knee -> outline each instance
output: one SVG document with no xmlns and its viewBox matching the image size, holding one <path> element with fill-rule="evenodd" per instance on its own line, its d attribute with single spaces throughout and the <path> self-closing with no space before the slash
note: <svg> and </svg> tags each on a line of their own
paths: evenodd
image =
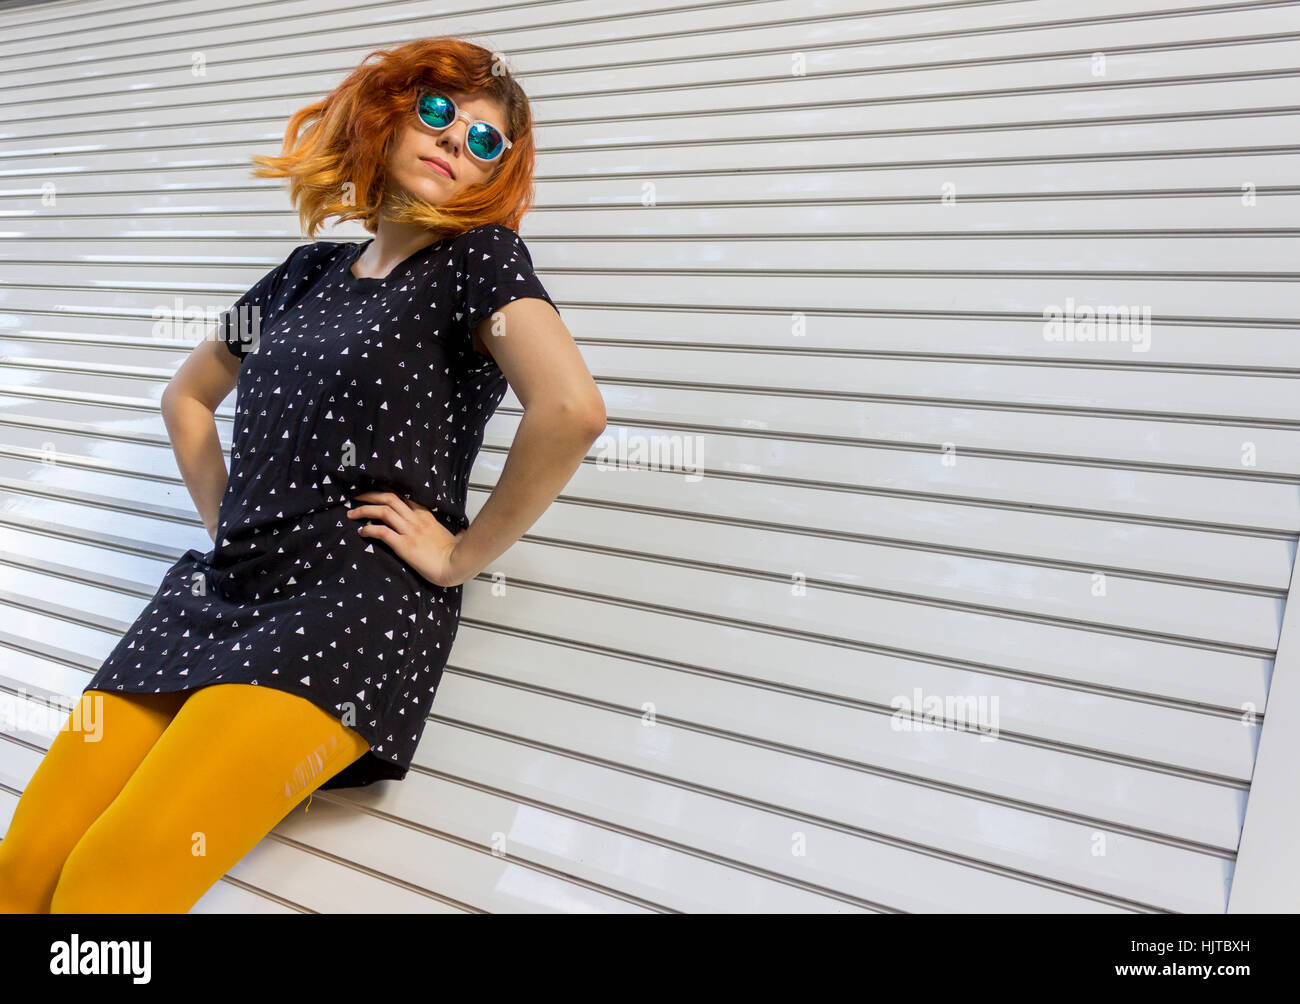
<svg viewBox="0 0 1300 1004">
<path fill-rule="evenodd" d="M 64 863 L 51 896 L 50 913 L 102 913 L 113 912 L 109 904 L 112 898 L 105 877 L 105 864 L 92 846 L 81 847 L 84 840 L 76 845 Z"/>
<path fill-rule="evenodd" d="M 134 912 L 154 912 L 153 908 L 145 902 L 147 887 L 144 863 L 149 853 L 143 846 L 145 835 L 137 843 L 120 839 L 115 831 L 92 826 L 72 850 L 64 863 L 51 896 L 50 914 L 92 914 Z"/>
<path fill-rule="evenodd" d="M 12 840 L 2 840 L 0 844 L 0 914 L 35 914 L 48 912 L 58 866 L 48 867 L 48 863 L 27 860 Z"/>
<path fill-rule="evenodd" d="M 151 826 L 123 826 L 102 819 L 89 829 L 67 857 L 52 893 L 49 912 L 55 914 L 186 913 L 211 882 L 204 861 L 192 859 L 189 843 Z"/>
</svg>

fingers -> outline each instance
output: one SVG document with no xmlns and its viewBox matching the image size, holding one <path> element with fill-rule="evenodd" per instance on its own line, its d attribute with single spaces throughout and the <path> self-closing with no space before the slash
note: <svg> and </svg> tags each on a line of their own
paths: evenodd
<svg viewBox="0 0 1300 1004">
<path fill-rule="evenodd" d="M 414 509 L 423 508 L 420 504 L 403 498 L 395 493 L 387 491 L 367 491 L 352 497 L 356 499 L 387 505 L 407 519 L 412 519 L 414 515 Z"/>
<path fill-rule="evenodd" d="M 347 516 L 353 519 L 370 518 L 377 519 L 399 531 L 407 529 L 410 525 L 408 519 L 394 509 L 386 505 L 363 505 L 347 510 Z"/>
<path fill-rule="evenodd" d="M 395 550 L 402 539 L 402 535 L 387 525 L 379 524 L 364 524 L 359 527 L 359 536 L 374 537 L 386 543 Z"/>
</svg>

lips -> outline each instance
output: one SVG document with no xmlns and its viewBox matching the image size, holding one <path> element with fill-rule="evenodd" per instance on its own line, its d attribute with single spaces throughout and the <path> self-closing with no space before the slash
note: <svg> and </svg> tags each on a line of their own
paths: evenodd
<svg viewBox="0 0 1300 1004">
<path fill-rule="evenodd" d="M 447 178 L 454 178 L 454 175 L 449 165 L 446 161 L 436 157 L 421 157 L 420 159 L 438 173 Z"/>
</svg>

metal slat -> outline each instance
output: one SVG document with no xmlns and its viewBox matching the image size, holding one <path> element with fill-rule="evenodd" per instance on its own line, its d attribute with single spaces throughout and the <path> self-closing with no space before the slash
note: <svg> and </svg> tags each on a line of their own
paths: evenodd
<svg viewBox="0 0 1300 1004">
<path fill-rule="evenodd" d="M 481 10 L 462 20 L 453 12 L 443 13 L 444 30 L 488 32 L 511 40 L 510 49 L 520 52 L 520 70 L 543 81 L 560 73 L 583 73 L 557 51 L 570 45 L 569 25 L 590 16 L 592 37 L 585 48 L 599 52 L 585 62 L 645 61 L 645 48 L 671 37 L 675 61 L 659 71 L 669 73 L 695 59 L 713 59 L 717 51 L 742 52 L 718 67 L 734 76 L 752 72 L 749 54 L 766 45 L 778 52 L 805 51 L 815 72 L 826 72 L 822 60 L 841 60 L 856 68 L 880 64 L 882 57 L 868 58 L 848 46 L 858 41 L 869 54 L 885 50 L 894 63 L 907 61 L 909 46 L 918 52 L 912 58 L 932 63 L 947 52 L 986 59 L 1036 57 L 1070 47 L 1075 35 L 1085 35 L 1087 56 L 1101 48 L 1120 54 L 1149 40 L 1166 45 L 1237 36 L 1247 29 L 1254 35 L 1294 29 L 1288 10 L 1254 9 L 1250 19 L 1239 18 L 1239 8 L 1219 4 L 1199 15 L 1190 8 L 1177 20 L 1167 18 L 1168 8 L 1155 3 L 1091 3 L 1085 18 L 1067 4 L 1038 2 L 959 6 L 943 4 L 938 16 L 917 3 L 904 12 L 887 3 L 883 14 L 837 12 L 832 4 L 810 17 L 809 4 L 775 3 L 687 5 L 677 10 L 657 8 L 653 33 L 639 39 L 623 25 L 609 25 L 610 5 L 566 3 L 559 7 L 537 4 L 504 12 Z M 365 49 L 419 35 L 419 16 L 388 18 L 381 27 L 358 26 L 344 14 L 312 8 L 314 31 L 285 31 L 285 4 L 279 4 L 261 32 L 251 33 L 257 18 L 232 29 L 229 17 L 185 24 L 187 33 L 207 32 L 209 47 L 240 43 L 237 58 L 263 64 L 276 59 L 321 60 L 321 51 L 356 45 L 358 60 Z M 159 58 L 148 50 L 168 35 L 164 31 L 96 31 L 95 52 L 112 61 L 113 70 L 91 65 L 95 77 L 144 72 Z M 22 41 L 6 54 L 18 80 L 40 82 L 41 76 L 20 76 L 28 61 L 38 72 L 50 49 Z M 90 47 L 74 39 L 53 41 L 74 76 L 82 63 L 93 64 L 93 55 L 79 60 L 73 53 Z M 994 34 L 991 26 L 1009 30 Z"/>
<path fill-rule="evenodd" d="M 998 741 L 985 741 L 947 721 L 937 728 L 907 731 L 895 728 L 891 705 L 871 707 L 794 692 L 776 685 L 743 686 L 743 670 L 719 678 L 642 658 L 612 659 L 605 653 L 568 649 L 555 645 L 548 651 L 531 640 L 511 639 L 485 624 L 463 654 L 474 659 L 473 670 L 461 671 L 460 657 L 453 658 L 457 679 L 472 687 L 484 682 L 504 686 L 549 706 L 556 697 L 596 710 L 639 716 L 650 703 L 658 720 L 724 741 L 775 749 L 799 749 L 811 760 L 861 767 L 899 780 L 920 780 L 927 788 L 972 793 L 1029 804 L 1047 812 L 1071 817 L 1090 816 L 1121 828 L 1151 830 L 1172 838 L 1229 852 L 1235 848 L 1246 784 L 1160 769 L 1149 763 L 1126 763 L 1063 749 L 1055 743 L 1022 743 L 1009 731 Z M 543 661 L 524 665 L 516 657 L 526 650 Z M 482 716 L 465 708 L 466 724 L 478 723 Z M 589 713 L 555 709 L 562 719 Z M 1060 773 L 1045 785 L 1042 771 Z M 527 739 L 532 732 L 512 733 Z"/>
<path fill-rule="evenodd" d="M 656 554 L 785 578 L 795 566 L 812 578 L 846 587 L 937 599 L 1064 620 L 1260 649 L 1276 647 L 1283 595 L 1209 588 L 1201 581 L 1174 583 L 1126 576 L 1122 567 L 1054 569 L 964 554 L 952 555 L 838 540 L 808 541 L 800 535 L 785 542 L 770 529 L 668 525 L 661 515 L 622 514 L 604 534 L 593 533 L 600 522 L 587 515 L 540 532 L 557 538 L 596 547 L 616 547 L 623 531 L 642 541 L 670 536 L 676 543 Z M 166 476 L 170 452 L 107 445 L 94 450 L 97 462 L 106 466 Z M 38 451 L 43 444 L 53 444 L 66 452 L 76 448 L 76 438 L 64 434 L 57 439 L 33 429 L 30 442 L 15 434 L 8 446 Z M 1105 574 L 1106 597 L 1094 596 L 1098 576 Z"/>
<path fill-rule="evenodd" d="M 551 283 L 558 304 L 579 302 L 588 307 L 670 309 L 768 313 L 770 322 L 782 321 L 788 345 L 793 343 L 792 315 L 816 315 L 829 311 L 858 314 L 868 311 L 998 315 L 1037 319 L 1040 340 L 1060 349 L 1057 358 L 1084 357 L 1089 354 L 1070 345 L 1080 337 L 1069 334 L 1052 343 L 1043 336 L 1045 309 L 1052 304 L 1058 316 L 1072 304 L 1093 308 L 1121 304 L 1137 314 L 1140 323 L 1116 327 L 1101 338 L 1087 340 L 1088 349 L 1102 339 L 1121 344 L 1132 357 L 1157 338 L 1156 325 L 1232 322 L 1280 325 L 1297 310 L 1294 284 L 1222 277 L 1193 281 L 1159 278 L 1080 276 L 1066 280 L 1045 276 L 984 277 L 907 275 L 897 276 L 811 274 L 747 271 L 742 268 L 693 269 L 685 262 L 674 268 L 620 268 L 612 264 L 605 273 L 555 272 Z M 100 309 L 149 318 L 155 310 L 173 310 L 175 297 L 160 289 L 157 293 L 60 290 L 57 298 L 44 297 L 45 311 L 52 314 Z M 216 317 L 232 300 L 215 292 L 182 299 L 182 306 L 201 309 L 204 317 Z M 34 310 L 40 293 L 18 289 L 14 296 L 16 310 Z M 928 292 L 939 279 L 950 293 L 947 308 L 936 307 Z M 1235 314 L 1225 313 L 1226 302 L 1241 303 Z"/>
<path fill-rule="evenodd" d="M 462 626 L 452 672 L 506 681 L 524 688 L 601 698 L 621 707 L 638 707 L 627 691 L 655 694 L 676 715 L 736 734 L 748 734 L 769 724 L 758 715 L 741 722 L 754 699 L 766 707 L 798 705 L 790 696 L 817 700 L 842 716 L 846 707 L 861 715 L 891 714 L 900 695 L 911 698 L 916 687 L 926 694 L 997 697 L 998 727 L 1003 735 L 1045 744 L 1062 755 L 1094 755 L 1147 769 L 1167 769 L 1186 777 L 1220 777 L 1228 787 L 1216 793 L 1198 789 L 1203 808 L 1223 819 L 1239 813 L 1258 735 L 1257 724 L 1244 728 L 1240 718 L 1188 712 L 1187 708 L 1081 688 L 1068 689 L 992 667 L 974 667 L 841 646 L 831 641 L 804 643 L 800 660 L 792 664 L 754 658 L 737 667 L 711 667 L 645 658 L 635 651 L 622 654 L 576 648 L 569 640 L 549 642 L 529 636 L 516 636 L 489 621 L 471 619 Z M 788 652 L 798 641 L 776 641 L 777 649 Z M 745 703 L 736 702 L 737 685 L 744 686 Z M 784 696 L 768 705 L 772 692 Z"/>
<path fill-rule="evenodd" d="M 752 107 L 753 84 L 737 85 L 734 105 L 720 104 L 727 96 L 699 87 L 683 93 L 676 107 L 657 109 L 657 117 L 627 122 L 612 110 L 626 106 L 627 94 L 611 95 L 603 99 L 607 114 L 572 99 L 559 100 L 538 127 L 539 150 L 601 148 L 606 150 L 671 144 L 700 155 L 716 144 L 734 152 L 740 140 L 762 141 L 818 138 L 818 153 L 834 163 L 835 142 L 892 131 L 913 134 L 929 132 L 971 133 L 971 120 L 999 126 L 1006 131 L 1031 132 L 1090 127 L 1111 131 L 1135 121 L 1236 115 L 1249 110 L 1295 111 L 1284 98 L 1295 74 L 1279 69 L 1269 74 L 1150 83 L 1141 87 L 1141 113 L 1137 115 L 1130 88 L 1083 87 L 1072 89 L 1069 117 L 1061 117 L 1062 93 L 1055 91 L 1012 90 L 983 97 L 923 93 L 893 102 L 871 103 L 860 100 L 861 82 L 834 79 L 824 105 L 809 105 L 801 89 L 788 84 L 789 94 L 773 93 L 772 100 L 799 110 Z M 154 129 L 128 127 L 112 132 L 0 140 L 0 158 L 17 160 L 78 154 L 95 158 L 102 170 L 105 160 L 129 154 L 146 157 L 174 148 L 195 151 L 253 144 L 277 149 L 284 135 L 275 126 L 284 113 L 222 121 L 190 122 Z M 1271 144 L 1294 142 L 1294 130 L 1282 121 Z M 725 110 L 729 137 L 724 143 L 717 138 L 715 116 Z M 312 91 L 327 89 L 332 81 L 323 78 L 304 83 Z M 51 93 L 33 100 L 62 101 L 66 94 Z M 806 162 L 796 152 L 789 162 Z"/>
<path fill-rule="evenodd" d="M 796 532 L 835 543 L 853 541 L 909 545 L 920 551 L 1023 561 L 1091 575 L 1099 569 L 1140 578 L 1193 585 L 1201 583 L 1279 595 L 1286 588 L 1295 540 L 1047 514 L 1005 508 L 824 491 L 724 477 L 711 479 L 691 496 L 692 508 L 683 510 L 677 476 L 648 472 L 635 483 L 613 484 L 589 463 L 579 470 L 556 504 L 581 506 L 584 517 L 564 524 L 581 527 L 587 544 L 615 548 L 625 541 L 617 522 L 640 513 L 659 513 L 676 521 L 689 520 L 706 527 L 748 527 L 770 533 Z M 190 546 L 209 547 L 193 516 L 160 523 L 158 509 L 146 500 L 128 506 L 104 495 L 59 499 L 36 481 L 0 480 L 3 524 L 38 529 L 149 554 L 179 554 Z M 481 453 L 473 470 L 467 510 L 475 513 L 499 474 L 501 452 Z M 555 537 L 541 523 L 537 535 Z"/>
<path fill-rule="evenodd" d="M 1246 22 L 1223 15 L 1217 25 L 1204 24 L 1204 35 L 1185 22 L 1182 41 L 1161 35 L 1161 44 L 1145 48 L 1128 25 L 1114 27 L 1111 39 L 1091 26 L 1043 40 L 1051 57 L 1034 48 L 1031 85 L 1027 85 L 1024 47 L 1028 37 L 1020 33 L 1021 48 L 988 49 L 988 37 L 890 46 L 870 37 L 856 48 L 843 44 L 804 52 L 808 65 L 803 74 L 785 73 L 789 85 L 801 87 L 800 78 L 809 73 L 821 79 L 827 101 L 853 96 L 863 106 L 954 93 L 969 96 L 970 70 L 978 65 L 982 87 L 976 94 L 1023 94 L 1081 87 L 1094 92 L 1156 82 L 1203 79 L 1205 63 L 1212 58 L 1218 76 L 1225 78 L 1289 72 L 1295 66 L 1295 15 L 1274 10 L 1271 24 L 1250 24 L 1249 47 L 1234 38 Z M 174 74 L 174 56 L 165 50 L 142 56 L 136 43 L 119 58 L 97 49 L 92 58 L 66 63 L 64 80 L 52 84 L 40 67 L 30 74 L 11 72 L 0 78 L 0 103 L 6 88 L 22 87 L 46 97 L 90 104 L 83 114 L 95 114 L 94 125 L 85 135 L 106 135 L 135 128 L 184 127 L 194 123 L 193 110 L 167 102 L 147 103 L 149 77 Z M 591 65 L 601 54 L 594 53 L 583 69 L 539 76 L 540 88 L 533 97 L 559 120 L 605 115 L 610 98 L 605 92 L 611 73 L 620 74 L 623 91 L 638 87 L 657 90 L 656 114 L 697 112 L 701 69 L 685 59 L 653 72 L 644 65 Z M 296 79 L 304 57 L 312 60 L 318 73 L 326 68 L 318 54 L 287 52 L 274 42 L 239 47 L 239 59 L 251 68 L 240 75 L 266 77 L 272 85 L 258 95 L 261 105 L 246 102 L 214 108 L 202 118 L 205 122 L 278 116 L 289 112 L 297 94 L 323 86 L 321 78 Z M 774 86 L 773 63 L 787 64 L 800 41 L 785 30 L 762 37 L 748 30 L 713 39 L 713 51 L 730 47 L 753 55 L 708 65 L 710 90 L 720 107 L 748 107 L 744 89 L 760 79 Z M 15 134 L 27 139 L 60 134 L 46 115 L 14 116 Z M 124 76 L 135 82 L 125 95 L 130 107 L 105 103 Z M 865 95 L 845 89 L 864 74 L 886 81 Z M 358 61 L 371 46 L 358 45 L 353 27 L 339 46 L 354 46 Z M 1092 73 L 1093 55 L 1101 49 L 1108 54 L 1104 76 Z M 230 78 L 231 67 L 221 60 L 211 71 L 219 83 Z M 332 51 L 327 58 L 340 76 L 349 67 L 345 59 Z M 210 80 L 206 72 L 193 83 L 200 93 Z M 666 44 L 662 33 L 657 33 L 648 46 Z M 98 85 L 88 95 L 83 84 L 92 80 Z M 375 45 L 392 41 L 376 32 Z M 171 93 L 156 85 L 153 93 Z"/>
<path fill-rule="evenodd" d="M 513 735 L 683 785 L 719 791 L 748 803 L 777 804 L 793 815 L 825 817 L 830 805 L 839 825 L 1055 882 L 1065 887 L 1129 899 L 1134 905 L 1177 910 L 1223 910 L 1230 860 L 1212 853 L 1196 851 L 1109 828 L 1108 855 L 1092 860 L 1078 851 L 1098 828 L 1097 820 L 1073 821 L 924 786 L 851 767 L 660 723 L 646 730 L 636 709 L 620 715 L 528 694 L 475 679 L 455 677 L 439 688 L 440 715 L 500 734 Z M 680 809 L 664 804 L 659 811 L 677 823 Z M 416 761 L 426 766 L 429 757 L 422 743 Z"/>
<path fill-rule="evenodd" d="M 786 483 L 810 481 L 851 490 L 919 494 L 937 499 L 1030 506 L 1074 514 L 1081 513 L 1283 533 L 1300 531 L 1300 504 L 1291 482 L 1235 479 L 1151 470 L 1111 468 L 1079 462 L 1050 462 L 1050 480 L 1044 480 L 1047 460 L 1011 459 L 957 451 L 960 461 L 946 466 L 939 449 L 903 450 L 827 442 L 795 441 L 784 444 L 766 437 L 699 430 L 692 432 L 691 454 L 709 460 L 698 472 L 706 481 L 711 474 L 755 476 Z M 25 471 L 38 470 L 47 488 L 84 489 L 104 496 L 123 491 L 124 497 L 188 507 L 184 486 L 154 479 L 134 484 L 107 464 L 43 462 L 41 453 L 9 456 L 0 455 L 0 477 L 26 477 Z M 485 444 L 507 451 L 518 417 L 499 413 L 485 432 Z M 612 443 L 624 436 L 643 438 L 659 434 L 652 428 L 611 425 L 606 434 Z"/>
<path fill-rule="evenodd" d="M 1158 468 L 1210 471 L 1285 479 L 1300 476 L 1290 451 L 1296 429 L 1292 379 L 1279 377 L 1124 372 L 1042 366 L 1035 370 L 1036 384 L 1027 387 L 1022 367 L 853 358 L 835 360 L 835 375 L 827 373 L 826 361 L 749 353 L 687 352 L 669 349 L 597 349 L 587 353 L 588 364 L 608 388 L 606 400 L 621 423 L 743 431 L 762 430 L 771 436 L 900 445 L 929 450 L 950 442 L 964 450 L 1098 460 Z M 140 408 L 153 407 L 174 370 L 10 356 L 0 368 L 0 385 L 23 397 L 39 389 L 52 396 L 94 394 L 140 399 Z M 24 437 L 15 432 L 14 447 L 39 448 L 41 428 Z M 80 435 L 68 428 L 63 452 L 86 452 Z M 1247 442 L 1258 447 L 1256 459 L 1242 456 Z"/>
<path fill-rule="evenodd" d="M 1162 153 L 1170 157 L 1276 152 L 1289 155 L 1297 151 L 1284 110 L 1270 100 L 1263 111 L 1193 106 L 1151 120 L 1152 116 L 1116 116 L 1092 122 L 988 123 L 976 130 L 958 119 L 924 128 L 909 128 L 912 119 L 897 125 L 816 137 L 817 171 L 934 164 L 1033 163 L 1049 166 L 1060 160 L 1151 159 Z M 766 127 L 739 133 L 727 143 L 674 139 L 667 119 L 654 137 L 612 134 L 600 124 L 589 126 L 587 134 L 566 137 L 570 146 L 549 139 L 547 126 L 538 127 L 544 177 L 620 177 L 640 199 L 646 178 L 675 178 L 697 174 L 767 173 L 807 164 L 809 133 L 789 138 Z M 175 168 L 188 170 L 241 168 L 247 173 L 251 155 L 278 151 L 283 137 L 270 123 L 263 132 L 249 136 L 247 128 L 229 141 L 173 142 L 169 132 L 161 132 L 147 148 L 104 149 L 101 143 L 79 150 L 0 150 L 0 170 L 4 175 L 49 173 L 56 180 L 84 172 L 112 171 L 123 179 Z M 74 154 L 89 158 L 82 168 L 50 163 L 50 156 L 68 162 Z M 246 240 L 257 228 L 250 226 L 222 237 Z M 1230 173 L 1230 183 L 1240 185 L 1242 178 Z M 184 244 L 184 232 L 175 235 L 178 245 Z"/>
<path fill-rule="evenodd" d="M 655 179 L 660 198 L 671 205 L 758 203 L 771 199 L 816 204 L 832 201 L 871 203 L 905 199 L 934 200 L 949 182 L 962 199 L 990 198 L 1003 203 L 1047 196 L 1125 198 L 1132 194 L 1172 193 L 1179 194 L 1241 193 L 1241 179 L 1249 179 L 1261 193 L 1270 188 L 1294 191 L 1300 155 L 1278 151 L 1259 153 L 1189 152 L 1179 156 L 1131 158 L 1099 152 L 1053 162 L 1051 171 L 1043 171 L 1044 161 L 1028 156 L 996 166 L 950 162 L 894 169 L 864 165 L 837 165 L 816 171 L 795 163 L 763 172 L 690 170 Z M 44 179 L 58 178 L 59 201 L 150 195 L 161 205 L 183 204 L 222 205 L 284 214 L 283 192 L 279 180 L 248 178 L 248 166 L 230 160 L 204 167 L 177 163 L 165 169 L 104 172 L 87 163 L 69 171 L 31 163 L 30 172 L 0 175 L 0 209 L 25 210 Z M 562 218 L 551 216 L 577 206 L 641 206 L 642 193 L 617 177 L 537 175 L 537 206 L 526 222 L 534 238 L 546 236 Z M 153 243 L 134 237 L 130 246 L 168 257 L 158 263 L 164 267 L 198 257 L 165 237 Z M 65 244 L 44 245 L 32 237 L 22 247 L 32 259 L 72 260 Z M 85 261 L 114 260 L 91 248 Z"/>
<path fill-rule="evenodd" d="M 529 800 L 543 799 L 586 817 L 598 816 L 616 827 L 630 827 L 659 839 L 737 860 L 749 866 L 846 892 L 902 911 L 969 910 L 1048 912 L 1129 912 L 1134 908 L 1069 890 L 1054 889 L 993 869 L 934 854 L 851 827 L 830 823 L 812 813 L 794 813 L 723 796 L 693 783 L 666 783 L 655 772 L 608 769 L 604 763 L 503 740 L 489 733 L 436 719 L 429 727 L 436 748 L 444 752 L 434 770 L 483 788 L 509 791 Z M 421 782 L 390 794 L 395 808 L 410 814 L 437 812 L 445 803 L 426 796 Z M 802 833 L 818 852 L 795 858 L 788 850 L 795 833 Z M 737 909 L 733 898 L 722 909 Z"/>
<path fill-rule="evenodd" d="M 1005 667 L 1028 677 L 1192 704 L 1235 714 L 1245 705 L 1265 707 L 1268 654 L 1220 646 L 1195 646 L 1175 637 L 1139 637 L 1130 631 L 1110 633 L 1053 623 L 1029 616 L 1022 619 L 949 606 L 892 599 L 814 587 L 792 607 L 790 582 L 755 581 L 722 572 L 660 565 L 635 559 L 569 550 L 561 569 L 539 578 L 551 555 L 528 543 L 520 543 L 513 562 L 502 562 L 501 574 L 561 591 L 555 595 L 530 592 L 527 604 L 487 604 L 482 618 L 496 617 L 516 630 L 544 632 L 543 612 L 560 603 L 556 611 L 587 644 L 622 647 L 635 637 L 648 653 L 670 645 L 680 660 L 677 644 L 654 637 L 661 630 L 688 632 L 679 622 L 700 615 L 699 629 L 712 632 L 715 638 L 765 629 L 803 640 L 834 639 L 858 646 L 957 661 L 968 665 Z M 593 605 L 590 596 L 606 596 L 619 581 L 626 583 L 614 593 L 627 605 L 615 610 Z M 662 607 L 670 623 L 648 627 Z M 590 626 L 576 619 L 581 613 L 606 620 Z M 474 610 L 472 598 L 466 597 L 466 612 Z M 693 598 L 689 606 L 682 604 L 682 595 Z M 632 573 L 636 583 L 618 578 Z M 617 623 L 618 639 L 609 631 Z"/>
<path fill-rule="evenodd" d="M 1283 598 L 1140 580 L 1107 570 L 1105 597 L 1092 596 L 1098 572 L 1051 570 L 1019 564 L 828 541 L 820 542 L 793 535 L 786 538 L 766 532 L 686 525 L 659 517 L 630 517 L 619 525 L 649 535 L 675 533 L 681 544 L 655 555 L 699 568 L 719 568 L 749 580 L 752 588 L 788 582 L 795 568 L 814 589 L 831 588 L 864 598 L 875 597 L 1016 616 L 1069 627 L 1130 632 L 1135 636 L 1217 646 L 1226 650 L 1255 651 L 1275 648 Z M 121 603 L 98 603 L 104 585 L 96 579 L 80 585 L 46 578 L 42 573 L 16 565 L 0 566 L 0 588 L 31 597 L 34 602 L 68 604 L 116 616 L 128 623 L 138 610 L 138 600 L 119 596 Z M 610 532 L 597 536 L 582 531 L 583 516 L 570 521 L 554 521 L 539 530 L 538 539 L 557 539 L 594 548 L 609 541 Z M 45 561 L 59 561 L 76 548 L 41 542 Z M 37 548 L 16 544 L 9 554 L 13 561 L 35 562 Z M 769 538 L 764 557 L 756 562 L 750 555 Z M 548 549 L 539 563 L 557 559 Z M 517 545 L 525 555 L 533 545 L 522 542 Z M 150 571 L 159 579 L 168 565 Z M 146 576 L 139 591 L 148 596 Z"/>
<path fill-rule="evenodd" d="M 1075 279 L 1081 275 L 1171 277 L 1195 281 L 1217 276 L 1290 282 L 1289 232 L 1297 229 L 1296 194 L 1259 192 L 1259 210 L 1223 206 L 1237 201 L 1239 192 L 1222 188 L 1203 199 L 1175 196 L 1148 199 L 1107 197 L 1137 213 L 1159 201 L 1163 208 L 1146 229 L 1157 233 L 1126 232 L 1116 208 L 1091 220 L 1081 215 L 1106 193 L 1048 199 L 992 198 L 970 200 L 960 212 L 931 212 L 937 197 L 864 200 L 854 207 L 834 200 L 843 218 L 814 212 L 797 232 L 781 238 L 777 232 L 801 211 L 804 201 L 774 190 L 761 193 L 774 207 L 750 216 L 742 200 L 650 212 L 613 203 L 573 210 L 573 216 L 542 212 L 526 238 L 550 270 L 591 270 L 605 257 L 616 267 L 722 266 L 732 263 L 754 270 L 826 271 L 842 276 L 914 273 L 936 277 L 999 274 Z M 213 290 L 232 300 L 251 269 L 266 261 L 266 272 L 300 243 L 286 237 L 281 245 L 273 236 L 233 245 L 219 228 L 247 214 L 262 213 L 264 224 L 274 217 L 289 233 L 290 221 L 280 208 L 221 197 L 223 205 L 193 206 L 186 212 L 216 233 L 210 255 L 200 256 L 145 229 L 106 228 L 99 243 L 82 247 L 79 237 L 27 227 L 15 219 L 15 236 L 6 247 L 4 290 L 17 309 L 34 286 L 44 299 L 51 288 L 102 290 Z M 1218 205 L 1195 231 L 1177 210 Z M 716 231 L 706 244 L 685 239 L 685 232 L 710 221 Z M 96 201 L 62 199 L 73 219 L 88 215 Z M 1065 241 L 1033 217 L 1039 211 L 1060 222 L 1071 237 Z M 591 221 L 582 238 L 574 235 L 573 219 Z M 845 245 L 851 237 L 861 243 L 848 258 Z M 140 282 L 140 265 L 151 268 L 149 283 Z M 634 232 L 646 258 L 635 258 Z"/>
</svg>

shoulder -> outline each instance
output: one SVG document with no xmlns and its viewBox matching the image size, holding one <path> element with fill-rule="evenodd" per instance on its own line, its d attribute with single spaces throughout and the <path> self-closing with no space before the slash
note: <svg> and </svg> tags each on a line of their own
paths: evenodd
<svg viewBox="0 0 1300 1004">
<path fill-rule="evenodd" d="M 342 244 L 338 242 L 316 241 L 296 245 L 272 272 L 279 282 L 291 280 L 313 272 L 330 259 Z"/>
<path fill-rule="evenodd" d="M 477 226 L 465 231 L 456 238 L 457 241 L 473 241 L 518 240 L 519 236 L 515 230 L 499 223 L 490 223 Z"/>
<path fill-rule="evenodd" d="M 502 224 L 493 223 L 474 227 L 458 236 L 453 243 L 470 248 L 492 250 L 508 250 L 518 248 L 526 248 L 522 239 L 515 230 Z"/>
<path fill-rule="evenodd" d="M 298 245 L 290 254 L 288 261 L 297 264 L 310 265 L 322 262 L 337 254 L 341 248 L 352 246 L 352 242 L 328 241 L 315 241 Z"/>
<path fill-rule="evenodd" d="M 458 236 L 453 245 L 457 257 L 464 267 L 469 269 L 518 267 L 521 258 L 531 270 L 533 263 L 531 253 L 522 237 L 513 229 L 501 224 L 493 223 L 472 228 Z"/>
</svg>

